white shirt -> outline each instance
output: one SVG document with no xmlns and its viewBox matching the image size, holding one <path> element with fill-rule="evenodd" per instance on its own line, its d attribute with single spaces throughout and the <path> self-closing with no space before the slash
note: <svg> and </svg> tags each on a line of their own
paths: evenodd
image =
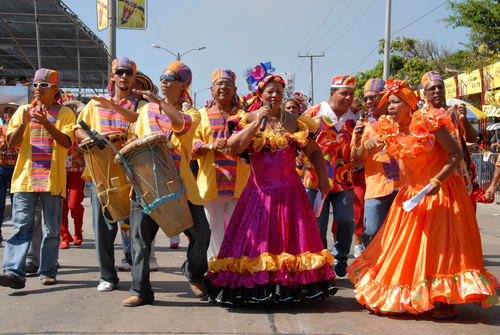
<svg viewBox="0 0 500 335">
<path fill-rule="evenodd" d="M 325 101 L 320 104 L 320 109 L 316 116 L 318 117 L 325 116 L 329 117 L 334 124 L 335 124 L 335 128 L 340 129 L 344 126 L 345 122 L 349 120 L 355 120 L 355 116 L 349 107 L 349 110 L 338 118 L 334 111 L 331 108 L 327 101 Z"/>
</svg>

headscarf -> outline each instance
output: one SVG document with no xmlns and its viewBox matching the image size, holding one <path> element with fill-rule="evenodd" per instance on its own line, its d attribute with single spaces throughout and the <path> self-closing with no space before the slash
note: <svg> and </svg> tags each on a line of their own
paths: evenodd
<svg viewBox="0 0 500 335">
<path fill-rule="evenodd" d="M 127 57 L 118 57 L 120 58 L 115 58 L 112 62 L 112 64 L 111 69 L 112 67 L 111 76 L 112 76 L 117 69 L 130 69 L 135 73 L 137 72 L 137 68 L 136 63 Z M 108 82 L 107 91 L 110 96 L 114 96 L 115 92 L 115 83 L 111 78 Z"/>
<path fill-rule="evenodd" d="M 189 89 L 192 81 L 192 73 L 189 67 L 180 61 L 175 61 L 170 63 L 164 71 L 170 70 L 174 72 L 178 75 L 182 82 L 186 84 L 186 85 L 179 99 L 179 103 L 188 102 L 191 106 L 193 102 L 189 93 Z"/>
<path fill-rule="evenodd" d="M 289 96 L 285 101 L 285 103 L 289 101 L 294 101 L 298 104 L 300 112 L 303 113 L 307 108 L 307 104 L 309 100 L 309 98 L 301 92 L 295 92 Z"/>
<path fill-rule="evenodd" d="M 411 110 L 414 111 L 417 109 L 417 105 L 419 98 L 415 94 L 413 90 L 408 87 L 406 81 L 394 80 L 388 79 L 386 82 L 385 89 L 382 93 L 384 94 L 379 103 L 378 108 L 381 108 L 388 100 L 391 95 L 395 95 L 397 96 L 410 106 Z"/>
<path fill-rule="evenodd" d="M 370 78 L 372 79 L 368 79 L 368 80 L 365 84 L 363 92 L 373 91 L 376 92 L 380 93 L 381 92 L 384 90 L 385 82 L 383 79 L 377 78 Z"/>
<path fill-rule="evenodd" d="M 127 69 L 131 69 L 135 74 L 137 70 L 137 68 L 136 63 L 127 57 L 120 57 L 115 59 L 114 59 L 112 63 L 112 70 L 113 74 L 118 68 Z"/>
<path fill-rule="evenodd" d="M 444 82 L 440 73 L 436 71 L 429 71 L 423 75 L 421 80 L 421 84 L 424 89 L 426 89 L 428 85 L 431 81 L 439 81 Z"/>
<path fill-rule="evenodd" d="M 60 80 L 60 76 L 58 72 L 54 70 L 43 68 L 39 69 L 35 73 L 33 81 L 34 82 L 40 81 L 47 82 L 57 87 L 59 87 Z"/>
<path fill-rule="evenodd" d="M 257 88 L 254 92 L 255 96 L 252 96 L 251 99 L 247 100 L 248 107 L 248 111 L 254 111 L 258 109 L 262 106 L 262 102 L 261 97 L 264 89 L 266 85 L 272 82 L 276 82 L 280 83 L 285 89 L 286 85 L 284 79 L 280 76 L 278 75 L 272 74 L 267 76 L 258 82 L 257 87 Z"/>
<path fill-rule="evenodd" d="M 332 83 L 331 87 L 334 88 L 354 88 L 355 81 L 356 81 L 355 77 L 348 75 L 340 75 L 332 78 Z"/>
<path fill-rule="evenodd" d="M 228 69 L 223 68 L 219 68 L 215 70 L 214 70 L 212 74 L 212 86 L 217 80 L 222 79 L 226 79 L 230 80 L 234 84 L 236 84 L 236 74 L 232 71 Z M 240 99 L 236 93 L 235 94 L 232 101 L 232 105 L 237 108 L 239 109 L 241 105 L 240 100 Z M 216 101 L 214 97 L 213 96 L 205 103 L 205 108 L 209 108 L 215 105 Z"/>
</svg>

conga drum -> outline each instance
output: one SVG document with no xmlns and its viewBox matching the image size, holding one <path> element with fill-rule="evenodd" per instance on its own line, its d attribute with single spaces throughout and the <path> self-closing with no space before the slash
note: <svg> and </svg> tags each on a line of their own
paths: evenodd
<svg viewBox="0 0 500 335">
<path fill-rule="evenodd" d="M 186 196 L 186 190 L 171 158 L 166 135 L 161 134 L 151 134 L 127 144 L 120 152 L 125 161 L 118 154 L 114 160 L 121 165 L 127 164 L 131 171 L 131 183 L 134 187 L 134 192 L 139 192 L 142 197 L 144 213 L 150 216 L 160 227 L 168 237 L 172 237 L 184 231 L 192 226 L 193 222 Z"/>
<path fill-rule="evenodd" d="M 106 209 L 111 217 L 106 219 L 114 222 L 128 218 L 130 213 L 130 193 L 131 187 L 120 166 L 114 162 L 115 152 L 108 145 L 103 149 L 99 149 L 93 139 L 87 138 L 80 143 L 79 148 L 84 154 L 86 166 L 90 170 L 91 177 L 96 189 L 96 192 L 103 209 L 103 216 Z M 119 132 L 102 133 L 114 146 L 118 151 L 124 146 L 126 139 L 126 134 Z"/>
</svg>

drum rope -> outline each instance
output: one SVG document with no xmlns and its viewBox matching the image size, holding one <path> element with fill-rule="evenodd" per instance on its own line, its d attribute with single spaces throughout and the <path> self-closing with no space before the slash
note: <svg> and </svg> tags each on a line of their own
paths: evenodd
<svg viewBox="0 0 500 335">
<path fill-rule="evenodd" d="M 165 162 L 161 156 L 153 149 L 151 145 L 147 145 L 152 154 L 153 169 L 155 178 L 156 189 L 149 183 L 134 169 L 132 164 L 125 157 L 121 157 L 122 164 L 130 171 L 131 171 L 134 177 L 138 177 L 145 185 L 155 192 L 157 197 L 154 201 L 149 204 L 141 197 L 141 201 L 143 209 L 144 214 L 148 215 L 155 209 L 162 204 L 168 201 L 174 200 L 178 198 L 183 194 L 187 192 L 186 188 L 183 185 L 182 181 L 177 172 L 176 176 L 176 180 L 181 186 L 178 192 L 174 192 L 164 196 L 160 196 L 157 177 L 156 170 L 157 170 L 155 158 L 156 158 L 165 166 L 176 166 L 172 159 L 170 155 L 167 155 L 167 160 L 169 160 L 170 165 Z"/>
</svg>

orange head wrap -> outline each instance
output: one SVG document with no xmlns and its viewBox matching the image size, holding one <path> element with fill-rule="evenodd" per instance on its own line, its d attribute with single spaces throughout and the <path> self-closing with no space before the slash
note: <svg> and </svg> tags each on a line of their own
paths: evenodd
<svg viewBox="0 0 500 335">
<path fill-rule="evenodd" d="M 405 103 L 409 105 L 412 110 L 413 111 L 417 109 L 417 105 L 419 98 L 415 94 L 412 89 L 411 89 L 406 85 L 407 81 L 394 80 L 388 79 L 386 82 L 385 88 L 382 93 L 384 94 L 379 103 L 378 108 L 381 108 L 388 100 L 391 95 L 395 95 L 402 99 Z"/>
<path fill-rule="evenodd" d="M 186 102 L 193 103 L 192 99 L 189 93 L 189 89 L 192 81 L 192 73 L 189 67 L 180 61 L 175 61 L 170 63 L 164 71 L 170 70 L 174 72 L 178 75 L 182 82 L 186 83 L 186 86 L 179 100 L 180 103 Z"/>
</svg>

